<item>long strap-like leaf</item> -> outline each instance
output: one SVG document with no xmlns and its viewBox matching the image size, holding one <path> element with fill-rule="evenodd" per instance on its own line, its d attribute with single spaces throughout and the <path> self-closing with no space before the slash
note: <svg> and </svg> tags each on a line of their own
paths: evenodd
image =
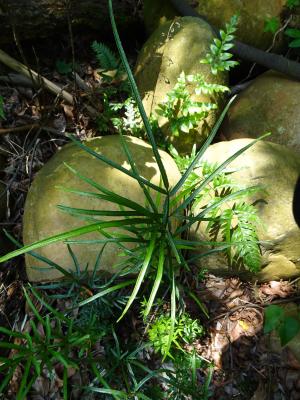
<svg viewBox="0 0 300 400">
<path fill-rule="evenodd" d="M 74 237 L 112 227 L 117 227 L 126 228 L 127 225 L 135 225 L 139 224 L 152 223 L 153 221 L 149 219 L 143 218 L 131 218 L 133 219 L 120 220 L 108 221 L 100 222 L 71 230 L 71 231 L 64 232 L 41 240 L 30 245 L 24 247 L 20 249 L 15 250 L 1 257 L 0 258 L 0 263 L 8 260 L 25 253 L 42 247 L 48 245 Z"/>
<path fill-rule="evenodd" d="M 149 243 L 143 263 L 142 267 L 138 276 L 136 280 L 136 283 L 128 301 L 121 315 L 118 320 L 119 321 L 126 313 L 135 299 L 140 289 L 141 285 L 143 281 L 149 265 L 151 261 L 152 256 L 155 249 L 157 237 L 156 233 L 155 235 L 154 233 Z"/>
<path fill-rule="evenodd" d="M 155 190 L 165 194 L 167 193 L 165 189 L 154 184 L 148 180 L 123 167 L 117 163 L 102 154 L 98 153 L 89 147 L 85 145 L 79 141 L 74 137 L 71 134 L 69 137 L 76 145 L 84 150 L 91 155 L 109 165 L 114 168 L 135 179 L 152 188 Z"/>
<path fill-rule="evenodd" d="M 169 186 L 168 178 L 159 153 L 151 128 L 149 121 L 147 116 L 136 84 L 121 43 L 119 35 L 117 29 L 114 17 L 112 4 L 112 0 L 108 0 L 109 7 L 109 11 L 111 22 L 113 32 L 118 50 L 129 80 L 133 93 L 135 99 L 142 119 L 144 124 L 147 136 L 152 147 L 153 153 L 161 174 L 164 185 L 166 190 L 168 190 Z"/>
<path fill-rule="evenodd" d="M 241 189 L 241 190 L 230 194 L 222 198 L 216 202 L 209 206 L 205 208 L 194 217 L 190 219 L 188 223 L 178 228 L 175 233 L 176 236 L 183 232 L 193 225 L 196 222 L 200 222 L 205 215 L 211 211 L 217 208 L 218 208 L 224 203 L 231 201 L 247 194 L 253 193 L 257 192 L 257 186 L 252 186 L 254 187 L 249 187 L 245 189 Z"/>
<path fill-rule="evenodd" d="M 231 98 L 231 99 L 226 106 L 219 118 L 217 122 L 214 126 L 210 134 L 196 155 L 193 161 L 187 169 L 179 181 L 170 192 L 170 196 L 172 196 L 178 192 L 184 184 L 187 179 L 198 163 L 212 141 L 218 131 L 219 128 L 231 104 L 234 100 L 235 96 Z"/>
<path fill-rule="evenodd" d="M 176 210 L 174 210 L 172 215 L 179 212 L 179 211 L 184 209 L 190 205 L 191 203 L 198 195 L 207 184 L 213 180 L 213 178 L 221 172 L 233 161 L 240 155 L 260 140 L 270 135 L 270 133 L 267 133 L 252 141 L 247 145 L 242 148 L 236 152 L 230 157 L 226 160 L 211 174 L 205 179 L 203 181 L 196 190 L 195 190 L 189 195 L 185 201 L 178 206 Z"/>
</svg>

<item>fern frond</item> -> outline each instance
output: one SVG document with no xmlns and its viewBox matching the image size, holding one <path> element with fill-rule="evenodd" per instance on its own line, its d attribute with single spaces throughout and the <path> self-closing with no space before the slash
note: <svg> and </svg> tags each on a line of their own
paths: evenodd
<svg viewBox="0 0 300 400">
<path fill-rule="evenodd" d="M 237 219 L 237 223 L 235 227 L 232 235 L 231 240 L 234 245 L 236 253 L 236 258 L 242 258 L 244 263 L 248 268 L 251 272 L 255 272 L 259 271 L 261 264 L 261 256 L 259 244 L 259 239 L 257 235 L 256 228 L 259 221 L 255 207 L 251 205 L 243 203 L 237 203 L 234 208 L 234 213 Z"/>
<path fill-rule="evenodd" d="M 198 95 L 203 94 L 201 93 L 206 94 L 213 95 L 217 93 L 223 93 L 231 90 L 226 86 L 218 84 L 210 83 L 207 82 L 202 74 L 196 74 L 194 75 L 188 75 L 187 77 L 187 81 L 195 84 L 195 93 Z"/>
<path fill-rule="evenodd" d="M 221 240 L 231 245 L 225 250 L 229 265 L 231 267 L 246 266 L 250 271 L 255 272 L 259 270 L 261 263 L 261 257 L 258 237 L 256 232 L 256 228 L 260 221 L 255 207 L 251 204 L 247 204 L 242 200 L 246 197 L 253 194 L 253 188 L 245 191 L 237 199 L 242 199 L 226 209 L 219 207 L 213 208 L 206 216 L 209 221 L 206 227 L 206 231 L 211 241 L 214 242 Z M 215 176 L 209 185 L 205 186 L 199 195 L 195 198 L 191 208 L 192 212 L 200 203 L 203 210 L 217 203 L 231 194 L 242 188 L 231 179 L 231 171 L 225 170 Z M 189 194 L 196 190 L 198 186 L 218 168 L 218 163 L 210 163 L 205 161 L 198 165 L 186 180 L 183 187 L 183 193 Z M 174 148 L 172 153 L 178 166 L 184 171 L 186 166 L 186 161 L 191 159 L 193 155 L 180 157 Z M 258 186 L 256 191 L 261 191 L 262 188 Z"/>
<path fill-rule="evenodd" d="M 94 41 L 91 46 L 95 54 L 97 60 L 99 64 L 99 67 L 105 70 L 113 70 L 118 69 L 119 63 L 120 63 L 118 59 L 114 53 L 104 44 L 96 41 Z"/>
</svg>

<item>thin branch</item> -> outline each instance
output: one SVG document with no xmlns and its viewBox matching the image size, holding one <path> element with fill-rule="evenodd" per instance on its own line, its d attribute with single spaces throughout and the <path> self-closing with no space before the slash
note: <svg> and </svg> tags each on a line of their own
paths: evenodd
<svg viewBox="0 0 300 400">
<path fill-rule="evenodd" d="M 0 50 L 0 61 L 7 66 L 15 71 L 20 73 L 28 78 L 32 81 L 34 86 L 41 86 L 41 85 L 54 94 L 61 97 L 68 103 L 74 105 L 75 101 L 74 97 L 68 92 L 44 77 L 35 72 L 34 70 L 30 69 L 20 62 L 16 60 L 4 52 L 5 51 Z M 87 104 L 83 104 L 84 107 L 92 117 L 96 117 L 99 113 L 93 107 Z"/>
<path fill-rule="evenodd" d="M 39 126 L 41 125 L 35 124 L 29 124 L 25 125 L 16 127 L 4 128 L 0 128 L 0 135 L 4 135 L 10 133 L 16 133 L 26 131 L 36 130 L 42 127 Z"/>
<path fill-rule="evenodd" d="M 66 101 L 71 104 L 74 104 L 74 99 L 72 95 L 55 84 L 46 78 L 43 77 L 31 69 L 27 68 L 24 64 L 16 60 L 4 52 L 5 51 L 0 50 L 0 62 L 1 62 L 15 71 L 20 73 L 25 76 L 34 81 L 34 84 L 40 86 L 41 81 L 45 87 L 51 92 L 62 97 Z"/>
</svg>

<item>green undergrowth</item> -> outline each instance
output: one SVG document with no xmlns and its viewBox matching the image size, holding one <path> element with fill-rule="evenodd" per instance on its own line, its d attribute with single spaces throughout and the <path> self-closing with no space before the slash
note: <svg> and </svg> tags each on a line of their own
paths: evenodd
<svg viewBox="0 0 300 400">
<path fill-rule="evenodd" d="M 79 389 L 84 396 L 91 392 L 99 399 L 194 399 L 205 400 L 210 397 L 213 366 L 198 353 L 196 345 L 206 334 L 203 321 L 208 318 L 206 307 L 198 297 L 193 285 L 186 283 L 185 276 L 191 276 L 194 261 L 212 252 L 226 253 L 229 268 L 237 268 L 241 265 L 254 273 L 260 267 L 260 252 L 255 227 L 259 222 L 254 207 L 246 202 L 246 197 L 258 190 L 256 186 L 248 188 L 237 187 L 231 179 L 227 168 L 233 160 L 253 145 L 256 139 L 219 165 L 210 165 L 201 161 L 206 150 L 213 140 L 231 103 L 226 106 L 211 133 L 199 150 L 194 149 L 190 156 L 180 156 L 166 144 L 174 156 L 182 175 L 174 187 L 170 187 L 157 145 L 160 139 L 155 120 L 147 117 L 117 31 L 110 1 L 109 5 L 112 27 L 119 53 L 120 59 L 101 44 L 94 42 L 93 47 L 105 80 L 110 83 L 117 79 L 124 84 L 122 90 L 126 93 L 130 84 L 130 97 L 120 102 L 113 102 L 114 88 L 109 86 L 103 96 L 104 111 L 98 121 L 99 128 L 110 133 L 118 132 L 131 169 L 127 170 L 86 146 L 75 138 L 70 138 L 77 146 L 99 160 L 136 180 L 143 191 L 145 200 L 143 206 L 113 192 L 68 166 L 71 172 L 90 187 L 92 191 L 72 191 L 79 195 L 99 197 L 115 205 L 118 211 L 88 210 L 59 206 L 62 210 L 87 221 L 82 227 L 62 233 L 18 249 L 0 258 L 1 263 L 22 254 L 28 253 L 61 272 L 65 279 L 61 282 L 24 288 L 27 310 L 24 321 L 14 329 L 0 328 L 2 339 L 0 346 L 5 352 L 0 358 L 1 391 L 5 393 L 14 378 L 19 375 L 16 399 L 21 400 L 31 393 L 39 376 L 52 381 L 59 378 L 63 382 L 61 390 L 64 399 L 72 398 L 72 392 Z M 199 76 L 186 76 L 181 74 L 176 85 L 159 108 L 161 113 L 169 116 L 174 136 L 186 134 L 215 107 L 212 103 L 192 103 L 188 83 L 196 83 L 195 90 L 208 93 L 225 92 L 228 88 L 208 84 Z M 122 134 L 129 133 L 148 139 L 161 174 L 161 185 L 155 185 L 140 175 Z M 71 246 L 85 242 L 84 235 L 91 232 L 100 232 L 99 256 L 91 275 L 78 263 Z M 214 71 L 228 69 L 234 65 L 227 53 L 236 22 L 234 18 L 221 36 L 222 40 L 213 42 L 211 63 L 208 54 L 206 59 L 212 66 Z M 113 242 L 118 245 L 125 257 L 119 273 L 108 278 L 100 273 L 103 248 Z M 74 265 L 58 265 L 34 252 L 42 247 L 60 241 L 66 242 Z M 201 223 L 207 226 L 207 240 L 192 241 L 188 237 L 192 225 Z M 89 378 L 79 382 L 72 378 L 84 370 Z M 187 297 L 198 310 L 197 317 L 189 310 Z M 202 255 L 191 254 L 200 246 L 208 249 Z M 203 275 L 203 271 L 199 271 L 199 277 L 193 276 L 194 285 Z M 122 234 L 112 233 L 111 228 L 122 229 Z M 104 221 L 101 217 L 115 217 Z"/>
</svg>

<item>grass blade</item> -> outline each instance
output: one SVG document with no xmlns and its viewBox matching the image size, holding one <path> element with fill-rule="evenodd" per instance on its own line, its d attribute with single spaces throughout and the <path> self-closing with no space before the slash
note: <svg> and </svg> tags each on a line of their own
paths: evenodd
<svg viewBox="0 0 300 400">
<path fill-rule="evenodd" d="M 222 198 L 218 201 L 210 206 L 204 209 L 194 217 L 190 219 L 188 223 L 182 226 L 176 230 L 175 234 L 176 236 L 183 232 L 193 225 L 196 221 L 197 222 L 201 221 L 202 217 L 214 209 L 220 207 L 220 205 L 229 201 L 231 201 L 238 198 L 246 193 L 248 194 L 253 191 L 254 193 L 257 192 L 257 186 L 253 186 L 245 189 L 240 190 L 236 192 L 234 192 Z"/>
<path fill-rule="evenodd" d="M 233 96 L 227 104 L 220 116 L 217 122 L 214 126 L 211 133 L 210 134 L 196 155 L 193 161 L 178 182 L 170 192 L 170 196 L 172 196 L 176 194 L 181 188 L 190 174 L 197 165 L 203 155 L 211 143 L 215 136 L 218 131 L 219 128 L 224 119 L 227 112 L 230 106 L 234 100 L 236 96 Z"/>
<path fill-rule="evenodd" d="M 133 279 L 128 281 L 127 281 L 110 287 L 98 293 L 79 303 L 79 304 L 74 308 L 83 306 L 101 297 L 105 296 L 105 295 L 113 292 L 114 291 L 119 290 L 135 283 L 135 280 Z"/>
<path fill-rule="evenodd" d="M 137 211 L 123 211 L 101 210 L 95 210 L 83 209 L 61 205 L 57 205 L 57 208 L 66 213 L 74 215 L 100 216 L 110 216 L 115 217 L 120 216 L 124 217 L 139 216 L 144 216 L 144 213 Z"/>
<path fill-rule="evenodd" d="M 213 173 L 208 176 L 190 196 L 174 210 L 172 215 L 179 212 L 180 211 L 185 209 L 196 198 L 201 191 L 208 183 L 212 181 L 214 177 L 227 167 L 227 165 L 231 163 L 233 161 L 240 155 L 253 145 L 260 140 L 261 140 L 270 135 L 270 133 L 266 133 L 257 139 L 253 140 L 253 141 L 236 152 L 219 166 Z"/>
<path fill-rule="evenodd" d="M 129 149 L 121 131 L 120 132 L 120 136 L 122 143 L 123 148 L 126 154 L 128 160 L 130 164 L 132 170 L 136 175 L 140 175 L 135 165 L 135 163 L 132 157 Z M 144 194 L 154 213 L 158 213 L 158 210 L 155 203 L 154 202 L 149 191 L 142 182 L 138 181 L 142 190 L 143 190 Z"/>
<path fill-rule="evenodd" d="M 150 295 L 146 308 L 144 312 L 144 318 L 146 318 L 149 314 L 155 298 L 160 285 L 162 279 L 164 266 L 165 258 L 165 252 L 164 247 L 165 243 L 161 241 L 159 252 L 159 257 L 157 269 L 157 272 Z"/>
<path fill-rule="evenodd" d="M 150 214 L 150 212 L 148 209 L 141 206 L 137 203 L 129 199 L 119 195 L 106 188 L 93 180 L 87 177 L 80 173 L 75 169 L 65 163 L 66 167 L 75 175 L 85 182 L 98 190 L 106 195 L 107 200 L 118 204 L 123 205 L 129 208 L 135 209 L 144 210 L 144 212 Z"/>
<path fill-rule="evenodd" d="M 168 192 L 169 184 L 167 175 L 160 156 L 158 150 L 151 128 L 149 121 L 139 94 L 138 89 L 136 84 L 121 43 L 119 35 L 117 29 L 114 17 L 112 4 L 112 0 L 108 0 L 109 7 L 109 11 L 111 22 L 113 32 L 118 50 L 129 80 L 133 93 L 135 99 L 142 119 L 144 124 L 147 136 L 152 147 L 153 152 L 154 156 L 159 168 L 165 188 Z"/>
<path fill-rule="evenodd" d="M 134 288 L 126 305 L 124 310 L 118 320 L 119 321 L 120 321 L 128 310 L 131 305 L 135 299 L 139 290 L 146 273 L 154 251 L 156 243 L 156 235 L 154 234 L 151 239 L 148 247 L 146 252 L 145 259 L 144 259 L 142 267 L 136 281 Z"/>
<path fill-rule="evenodd" d="M 102 229 L 113 227 L 120 227 L 126 229 L 126 226 L 131 225 L 143 224 L 147 223 L 151 223 L 154 221 L 144 218 L 134 218 L 126 220 L 105 221 L 92 224 L 59 234 L 46 238 L 27 246 L 24 246 L 23 248 L 15 250 L 1 257 L 0 258 L 0 263 L 8 260 L 17 256 L 42 247 L 48 245 L 61 241 L 85 234 L 101 230 Z"/>
<path fill-rule="evenodd" d="M 167 193 L 166 190 L 152 183 L 146 179 L 128 170 L 117 163 L 113 161 L 101 154 L 96 152 L 90 148 L 86 146 L 71 135 L 67 136 L 79 147 L 81 148 L 96 158 L 102 161 L 113 168 L 118 170 L 140 182 L 150 187 L 155 190 L 165 194 Z"/>
<path fill-rule="evenodd" d="M 172 269 L 171 274 L 172 272 L 172 281 L 171 286 L 172 284 L 171 297 L 171 316 L 170 314 L 171 322 L 171 328 L 169 334 L 169 338 L 167 346 L 165 350 L 165 354 L 162 361 L 164 362 L 165 358 L 169 355 L 170 355 L 170 350 L 173 339 L 175 327 L 176 319 L 176 293 L 175 276 L 173 268 L 170 269 Z"/>
</svg>

